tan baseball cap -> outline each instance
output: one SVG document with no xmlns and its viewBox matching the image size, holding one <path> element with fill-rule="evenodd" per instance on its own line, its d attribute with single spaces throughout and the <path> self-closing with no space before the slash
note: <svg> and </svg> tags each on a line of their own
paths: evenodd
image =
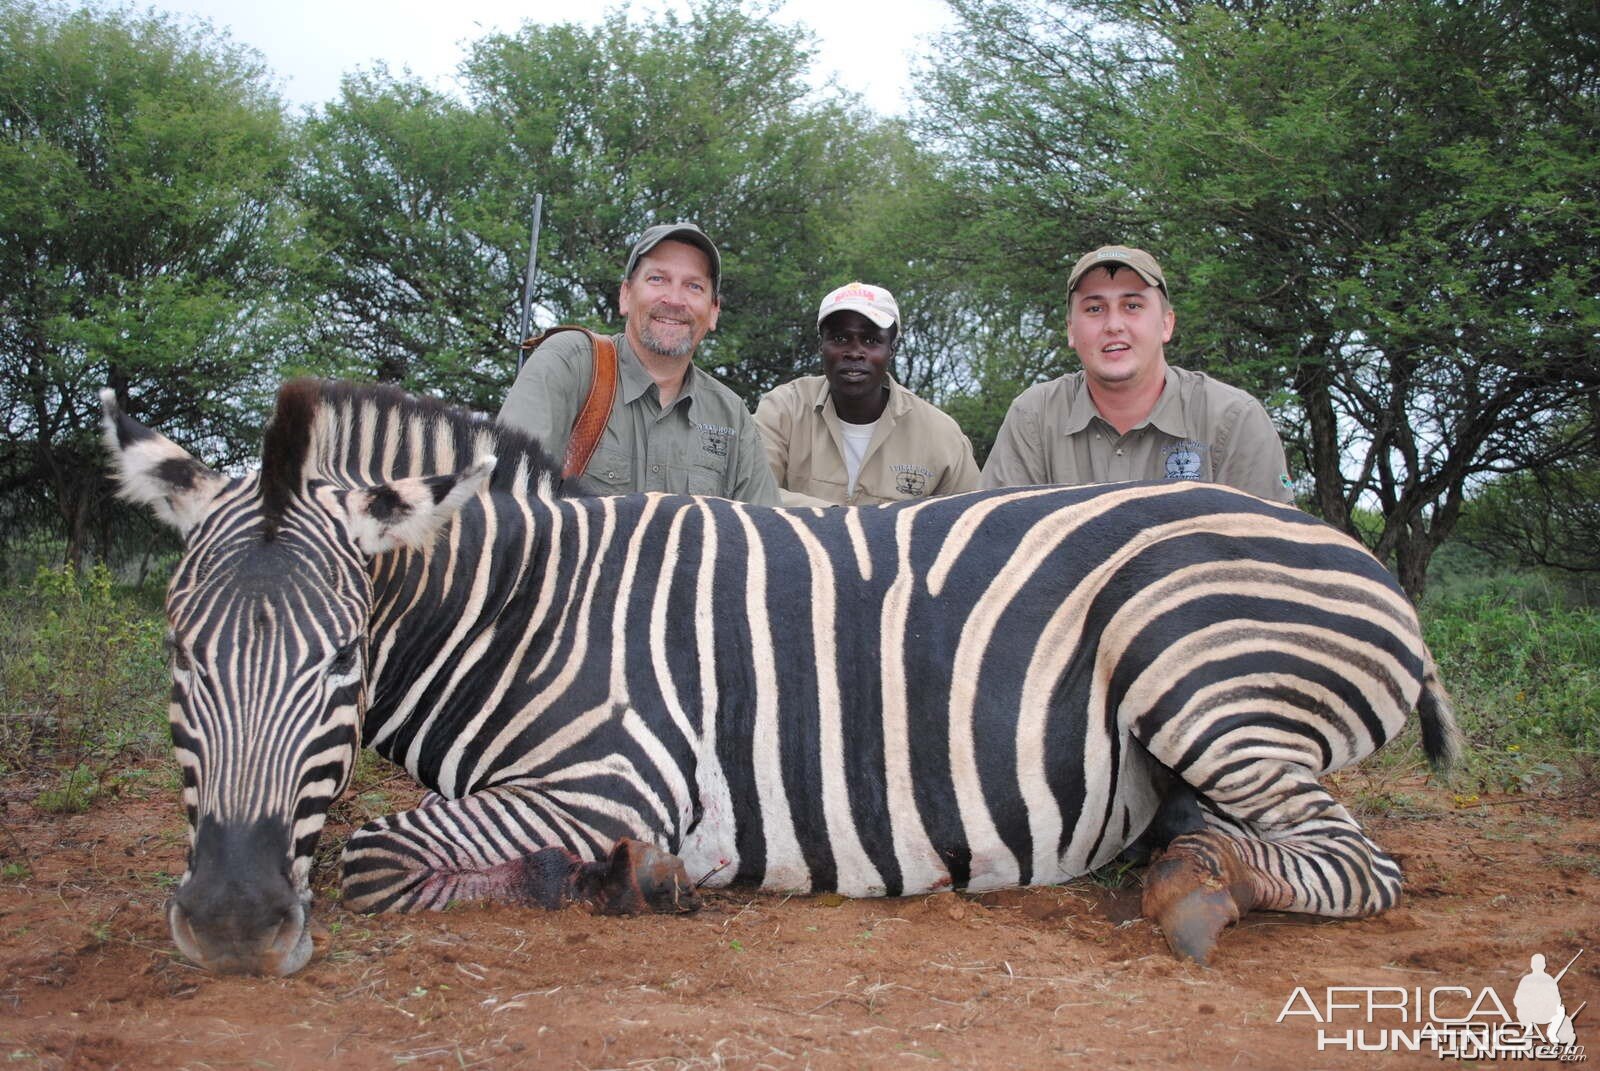
<svg viewBox="0 0 1600 1071">
<path fill-rule="evenodd" d="M 1095 268 L 1110 264 L 1124 265 L 1134 270 L 1147 285 L 1159 287 L 1170 296 L 1162 269 L 1157 261 L 1148 253 L 1140 249 L 1119 245 L 1106 245 L 1098 248 L 1082 256 L 1073 267 L 1069 276 L 1067 290 L 1069 295 L 1074 291 L 1082 276 Z"/>
<path fill-rule="evenodd" d="M 856 281 L 833 290 L 821 301 L 816 322 L 820 326 L 826 317 L 840 311 L 855 311 L 864 315 L 880 329 L 886 329 L 901 321 L 897 303 L 892 294 L 884 288 Z"/>
<path fill-rule="evenodd" d="M 640 259 L 665 241 L 672 240 L 683 242 L 699 248 L 708 257 L 714 293 L 720 293 L 720 276 L 721 264 L 719 252 L 708 236 L 695 224 L 687 222 L 656 224 L 645 230 L 631 250 L 627 261 L 623 279 L 631 279 Z"/>
</svg>

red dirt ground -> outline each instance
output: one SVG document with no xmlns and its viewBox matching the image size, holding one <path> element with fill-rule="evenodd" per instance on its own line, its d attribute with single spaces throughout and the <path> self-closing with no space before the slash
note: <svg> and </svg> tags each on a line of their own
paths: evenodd
<svg viewBox="0 0 1600 1071">
<path fill-rule="evenodd" d="M 1590 784 L 1559 798 L 1460 800 L 1412 775 L 1354 774 L 1337 783 L 1376 840 L 1400 858 L 1408 876 L 1406 901 L 1384 916 L 1352 923 L 1259 913 L 1225 936 L 1211 969 L 1174 961 L 1153 925 L 1138 918 L 1136 881 L 1116 890 L 1086 879 L 1065 887 L 871 901 L 719 892 L 697 916 L 624 919 L 501 907 L 470 907 L 419 916 L 354 917 L 327 897 L 332 866 L 319 870 L 316 958 L 290 979 L 219 978 L 190 967 L 172 950 L 160 909 L 182 864 L 182 823 L 174 792 L 129 790 L 79 816 L 44 816 L 31 805 L 37 786 L 0 783 L 0 1065 L 52 1069 L 568 1068 L 679 1071 L 701 1068 L 1055 1068 L 1137 1066 L 1228 1068 L 1440 1066 L 1435 1056 L 1317 1051 L 1317 1024 L 1304 1015 L 1277 1020 L 1297 985 L 1322 1002 L 1326 986 L 1493 987 L 1507 1008 L 1531 953 L 1543 952 L 1554 970 L 1585 948 L 1560 985 L 1569 1012 L 1589 1000 L 1575 1024 L 1578 1041 L 1600 1054 L 1600 816 Z M 394 780 L 339 806 L 324 838 L 326 858 L 372 807 L 409 806 L 409 789 Z M 1364 1025 L 1356 1012 L 1341 1012 L 1340 1029 Z"/>
</svg>

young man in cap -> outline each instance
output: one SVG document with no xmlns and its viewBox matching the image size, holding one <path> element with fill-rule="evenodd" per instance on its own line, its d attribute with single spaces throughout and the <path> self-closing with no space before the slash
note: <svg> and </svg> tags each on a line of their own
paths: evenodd
<svg viewBox="0 0 1600 1071">
<path fill-rule="evenodd" d="M 954 420 L 895 381 L 888 370 L 901 336 L 900 314 L 894 296 L 881 287 L 854 282 L 830 292 L 821 302 L 817 318 L 823 375 L 797 378 L 762 397 L 755 416 L 784 505 L 868 505 L 975 490 L 979 475 L 970 443 Z"/>
<path fill-rule="evenodd" d="M 648 491 L 711 495 L 769 505 L 777 505 L 777 491 L 757 432 L 743 401 L 725 385 L 693 364 L 693 355 L 705 335 L 715 328 L 720 310 L 720 254 L 709 238 L 693 223 L 673 223 L 649 227 L 630 251 L 618 302 L 627 322 L 623 333 L 615 337 L 619 382 L 610 417 L 583 477 L 604 495 Z M 563 455 L 575 419 L 594 379 L 590 341 L 579 332 L 563 332 L 548 339 L 529 355 L 499 413 L 498 421 L 537 438 L 553 458 Z"/>
<path fill-rule="evenodd" d="M 1205 375 L 1169 366 L 1163 352 L 1176 324 L 1163 272 L 1148 252 L 1124 246 L 1103 246 L 1080 258 L 1068 278 L 1068 339 L 1084 369 L 1026 389 L 1012 404 L 981 474 L 984 488 L 1173 479 L 1221 482 L 1273 502 L 1293 502 L 1293 493 L 1281 441 L 1263 406 L 1248 394 Z"/>
</svg>

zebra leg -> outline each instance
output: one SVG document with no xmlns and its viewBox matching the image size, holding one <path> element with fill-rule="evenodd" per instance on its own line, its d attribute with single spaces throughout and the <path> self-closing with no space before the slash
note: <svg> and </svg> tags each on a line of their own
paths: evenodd
<svg viewBox="0 0 1600 1071">
<path fill-rule="evenodd" d="M 1312 770 L 1290 762 L 1261 760 L 1241 770 L 1234 768 L 1197 787 L 1205 800 L 1207 829 L 1178 835 L 1145 874 L 1143 912 L 1159 924 L 1174 954 L 1205 963 L 1222 931 L 1253 909 L 1279 910 L 1337 917 L 1359 917 L 1379 913 L 1398 902 L 1402 877 L 1397 863 L 1364 834 L 1353 818 L 1317 781 Z"/>
<path fill-rule="evenodd" d="M 1159 763 L 1153 763 L 1153 773 L 1157 780 L 1160 801 L 1157 812 L 1145 830 L 1120 853 L 1119 860 L 1135 865 L 1146 865 L 1162 853 L 1171 842 L 1183 834 L 1203 830 L 1207 825 L 1200 798 L 1193 788 Z"/>
<path fill-rule="evenodd" d="M 699 900 L 679 858 L 641 840 L 623 837 L 606 846 L 574 835 L 579 826 L 548 798 L 522 786 L 502 785 L 454 801 L 428 794 L 428 805 L 375 820 L 353 834 L 343 852 L 342 894 L 345 907 L 363 913 L 441 909 L 455 901 L 482 900 L 555 909 L 572 902 L 588 903 L 604 914 L 674 913 L 698 910 Z"/>
</svg>

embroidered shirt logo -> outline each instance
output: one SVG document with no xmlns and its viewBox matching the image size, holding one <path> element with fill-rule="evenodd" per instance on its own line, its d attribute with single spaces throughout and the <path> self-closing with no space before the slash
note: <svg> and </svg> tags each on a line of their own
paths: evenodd
<svg viewBox="0 0 1600 1071">
<path fill-rule="evenodd" d="M 872 288 L 859 283 L 853 283 L 832 292 L 827 299 L 828 303 L 836 305 L 847 300 L 856 299 L 871 303 L 878 300 L 878 292 Z"/>
<path fill-rule="evenodd" d="M 932 471 L 918 466 L 902 464 L 895 464 L 890 466 L 895 475 L 895 484 L 897 492 L 908 497 L 915 497 L 924 495 L 934 475 Z"/>
<path fill-rule="evenodd" d="M 734 429 L 729 427 L 705 423 L 694 422 L 701 435 L 701 447 L 704 452 L 720 458 L 727 457 L 730 445 L 735 435 Z"/>
<path fill-rule="evenodd" d="M 1207 450 L 1207 444 L 1188 440 L 1184 440 L 1175 444 L 1167 450 L 1165 461 L 1165 479 L 1199 480 L 1202 476 L 1202 451 Z"/>
</svg>

